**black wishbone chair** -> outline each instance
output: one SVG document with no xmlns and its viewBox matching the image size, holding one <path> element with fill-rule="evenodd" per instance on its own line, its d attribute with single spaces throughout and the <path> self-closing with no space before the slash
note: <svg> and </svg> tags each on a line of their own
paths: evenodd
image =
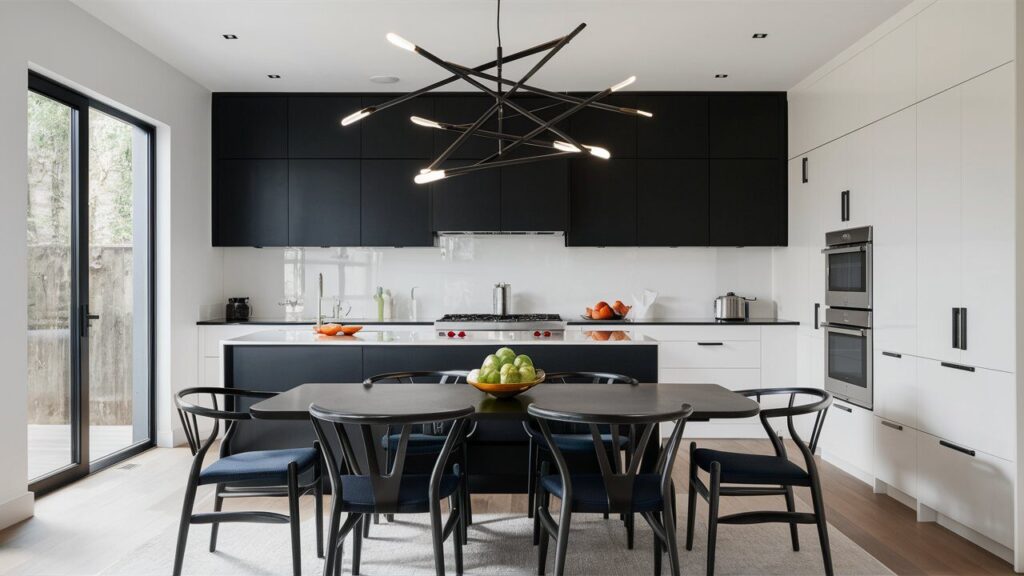
<svg viewBox="0 0 1024 576">
<path fill-rule="evenodd" d="M 524 421 L 523 426 L 529 437 L 528 454 L 528 517 L 533 517 L 536 506 L 537 484 L 540 476 L 548 472 L 550 459 L 550 451 L 539 430 L 528 421 Z M 586 425 L 571 423 L 548 423 L 554 433 L 555 441 L 564 454 L 590 455 L 593 448 L 593 440 Z M 562 383 L 624 384 L 633 385 L 639 384 L 637 379 L 621 374 L 598 372 L 554 372 L 546 375 L 545 382 Z M 611 452 L 614 446 L 626 451 L 627 461 L 632 453 L 633 433 L 620 436 L 614 444 L 608 426 L 601 426 L 601 441 L 607 451 Z M 623 517 L 627 534 L 627 548 L 633 549 L 633 514 Z M 533 544 L 538 545 L 540 538 L 540 524 L 535 520 L 534 525 Z M 617 466 L 618 457 L 612 463 Z"/>
<path fill-rule="evenodd" d="M 546 409 L 535 403 L 528 406 L 528 414 L 535 418 L 558 469 L 558 475 L 545 475 L 540 478 L 536 516 L 544 532 L 538 546 L 538 575 L 545 575 L 548 537 L 556 537 L 555 575 L 561 576 L 564 572 L 572 512 L 595 513 L 640 514 L 653 529 L 654 575 L 660 575 L 662 553 L 667 550 L 672 576 L 680 575 L 680 564 L 675 532 L 674 489 L 672 470 L 686 421 L 694 411 L 688 403 L 673 412 L 639 415 L 594 415 Z M 550 422 L 585 425 L 589 430 L 600 469 L 600 474 L 573 474 L 551 431 Z M 601 426 L 607 426 L 614 441 L 619 439 L 619 426 L 636 427 L 638 439 L 631 457 L 620 467 L 614 466 L 609 457 L 619 460 L 621 452 L 606 450 L 601 439 Z M 674 427 L 652 473 L 640 473 L 641 463 L 648 443 L 658 436 L 658 425 L 662 422 L 674 422 Z M 550 495 L 560 498 L 559 522 L 556 524 L 549 511 Z"/>
<path fill-rule="evenodd" d="M 313 405 L 308 409 L 326 462 L 332 489 L 332 499 L 325 576 L 336 576 L 341 574 L 343 544 L 349 533 L 353 534 L 352 574 L 358 576 L 363 535 L 361 527 L 374 514 L 430 513 L 435 569 L 438 576 L 445 574 L 443 544 L 448 537 L 452 536 L 457 574 L 463 574 L 461 526 L 464 521 L 461 492 L 464 479 L 457 469 L 454 473 L 446 472 L 449 456 L 464 443 L 468 417 L 475 411 L 472 406 L 421 414 L 403 415 L 375 415 L 334 411 Z M 410 437 L 415 427 L 432 423 L 447 423 L 448 433 L 430 474 L 404 473 Z M 398 430 L 399 440 L 390 462 L 379 457 L 381 427 Z M 450 511 L 447 523 L 441 523 L 441 500 L 449 500 Z M 343 523 L 340 515 L 347 513 Z"/>
<path fill-rule="evenodd" d="M 775 450 L 775 455 L 757 455 L 696 448 L 696 443 L 690 443 L 690 463 L 686 544 L 687 551 L 692 549 L 696 499 L 699 493 L 709 504 L 707 575 L 712 575 L 714 571 L 717 530 L 719 524 L 789 523 L 793 551 L 799 551 L 798 524 L 816 524 L 826 575 L 831 576 L 833 571 L 825 513 L 818 471 L 813 457 L 828 409 L 832 402 L 831 394 L 821 389 L 809 388 L 776 388 L 738 391 L 742 396 L 755 397 L 760 402 L 762 396 L 789 395 L 787 407 L 761 409 L 759 416 Z M 765 496 L 770 495 L 784 496 L 786 511 L 755 511 L 718 516 L 720 496 Z M 769 422 L 775 418 L 785 418 L 789 433 L 804 459 L 805 469 L 788 459 L 784 444 Z M 793 491 L 793 486 L 808 487 L 812 497 L 813 513 L 796 512 Z M 815 414 L 809 445 L 805 443 L 796 429 L 793 417 Z M 709 485 L 705 485 L 698 476 L 698 469 L 709 473 Z M 796 405 L 797 396 L 812 396 L 814 401 Z"/>
<path fill-rule="evenodd" d="M 318 557 L 323 557 L 323 515 L 320 453 L 316 447 L 230 453 L 231 441 L 240 423 L 252 419 L 248 410 L 237 409 L 237 403 L 244 399 L 264 399 L 273 397 L 276 393 L 214 387 L 184 389 L 176 395 L 176 405 L 193 459 L 186 489 L 179 529 L 173 571 L 176 576 L 181 572 L 190 524 L 212 524 L 209 551 L 215 551 L 219 524 L 225 522 L 290 523 L 293 572 L 295 576 L 301 574 L 299 497 L 312 492 L 315 498 L 317 547 Z M 289 501 L 289 515 L 263 511 L 221 511 L 223 499 L 241 497 L 287 497 Z M 197 487 L 215 483 L 214 512 L 193 514 Z M 225 435 L 220 446 L 220 459 L 203 469 L 203 460 L 217 438 L 221 420 L 227 422 Z M 212 432 L 203 440 L 199 424 L 201 418 L 213 419 Z M 209 396 L 211 407 L 197 405 L 186 398 Z M 219 408 L 218 397 L 224 397 L 224 409 Z"/>
<path fill-rule="evenodd" d="M 408 383 L 427 382 L 443 384 L 467 384 L 468 371 L 448 370 L 444 371 L 417 371 L 395 372 L 377 374 L 364 379 L 364 385 L 391 383 Z M 436 456 L 443 447 L 447 432 L 443 423 L 428 423 L 420 426 L 418 431 L 410 434 L 407 454 L 414 457 Z M 465 514 L 465 521 L 462 525 L 463 544 L 468 543 L 468 526 L 472 524 L 472 509 L 468 478 L 468 447 L 464 441 L 458 451 L 459 470 L 463 477 L 462 487 L 464 491 L 460 496 Z M 391 455 L 395 450 L 400 436 L 389 430 L 387 434 L 381 438 L 381 445 L 390 464 L 392 460 Z M 370 522 L 363 522 L 363 537 L 369 537 Z M 475 421 L 466 435 L 467 439 L 473 436 L 476 430 Z M 374 523 L 378 522 L 378 517 L 374 516 Z"/>
</svg>

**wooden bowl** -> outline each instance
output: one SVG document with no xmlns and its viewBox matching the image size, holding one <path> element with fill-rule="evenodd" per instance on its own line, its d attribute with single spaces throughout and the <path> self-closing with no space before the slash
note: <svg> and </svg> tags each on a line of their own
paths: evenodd
<svg viewBox="0 0 1024 576">
<path fill-rule="evenodd" d="M 471 379 L 467 379 L 468 383 L 478 389 L 497 398 L 505 398 L 512 397 L 529 389 L 544 381 L 545 377 L 545 371 L 537 369 L 535 380 L 528 382 L 523 382 L 512 384 L 502 384 L 482 383 Z"/>
<path fill-rule="evenodd" d="M 351 336 L 363 329 L 363 326 L 353 325 L 343 325 L 341 329 L 341 333 L 347 336 Z"/>
</svg>

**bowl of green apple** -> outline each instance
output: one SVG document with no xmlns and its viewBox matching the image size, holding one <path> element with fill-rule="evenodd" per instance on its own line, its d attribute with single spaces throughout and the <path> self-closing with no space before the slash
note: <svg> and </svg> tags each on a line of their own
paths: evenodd
<svg viewBox="0 0 1024 576">
<path fill-rule="evenodd" d="M 523 353 L 518 355 L 510 348 L 504 347 L 499 349 L 493 354 L 488 355 L 479 369 L 472 370 L 467 377 L 467 382 L 478 389 L 495 397 L 500 398 L 511 397 L 523 392 L 544 381 L 545 377 L 544 371 L 535 368 L 531 358 Z"/>
</svg>

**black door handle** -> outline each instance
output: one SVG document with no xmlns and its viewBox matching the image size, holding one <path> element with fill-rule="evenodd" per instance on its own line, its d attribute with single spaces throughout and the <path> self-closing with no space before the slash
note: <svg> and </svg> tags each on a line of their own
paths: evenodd
<svg viewBox="0 0 1024 576">
<path fill-rule="evenodd" d="M 820 303 L 815 303 L 814 306 L 814 329 L 817 330 L 819 329 L 819 317 Z"/>
<path fill-rule="evenodd" d="M 845 222 L 849 221 L 850 217 L 850 211 L 849 213 L 850 203 L 849 204 L 850 196 L 850 190 L 846 190 L 841 193 L 841 220 Z"/>
<path fill-rule="evenodd" d="M 967 309 L 962 307 L 961 306 L 959 316 L 959 346 L 961 350 L 967 350 Z"/>
<path fill-rule="evenodd" d="M 697 342 L 698 347 L 699 346 L 722 346 L 725 344 L 722 342 Z"/>
<path fill-rule="evenodd" d="M 837 403 L 833 403 L 833 406 L 838 409 L 844 411 L 848 413 L 852 413 L 852 408 L 847 407 L 843 405 Z"/>
<path fill-rule="evenodd" d="M 882 425 L 893 429 L 899 431 L 903 431 L 903 426 L 895 423 L 884 420 L 880 420 Z"/>
<path fill-rule="evenodd" d="M 960 332 L 959 328 L 960 308 L 953 307 L 952 310 L 952 317 L 951 321 L 952 327 L 952 347 L 956 349 L 960 349 L 959 340 Z"/>
<path fill-rule="evenodd" d="M 902 354 L 896 353 L 894 352 L 884 351 L 881 353 L 885 356 L 887 356 L 895 358 L 902 358 Z"/>
<path fill-rule="evenodd" d="M 945 362 L 940 362 L 941 366 L 948 368 L 955 369 L 963 371 L 974 372 L 975 368 L 974 367 L 957 364 Z"/>
<path fill-rule="evenodd" d="M 802 183 L 808 183 L 808 158 L 803 156 L 802 161 Z"/>
<path fill-rule="evenodd" d="M 939 444 L 944 447 L 966 454 L 973 457 L 976 456 L 976 451 L 948 442 L 944 440 L 940 440 Z"/>
</svg>

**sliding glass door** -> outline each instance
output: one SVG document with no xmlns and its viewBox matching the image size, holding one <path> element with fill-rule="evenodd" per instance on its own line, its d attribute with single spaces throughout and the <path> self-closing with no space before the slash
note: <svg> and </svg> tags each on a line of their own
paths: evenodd
<svg viewBox="0 0 1024 576">
<path fill-rule="evenodd" d="M 33 491 L 50 490 L 153 445 L 152 398 L 152 254 L 153 128 L 126 114 L 38 76 L 30 75 L 28 98 L 28 211 L 29 291 L 28 478 Z"/>
</svg>

